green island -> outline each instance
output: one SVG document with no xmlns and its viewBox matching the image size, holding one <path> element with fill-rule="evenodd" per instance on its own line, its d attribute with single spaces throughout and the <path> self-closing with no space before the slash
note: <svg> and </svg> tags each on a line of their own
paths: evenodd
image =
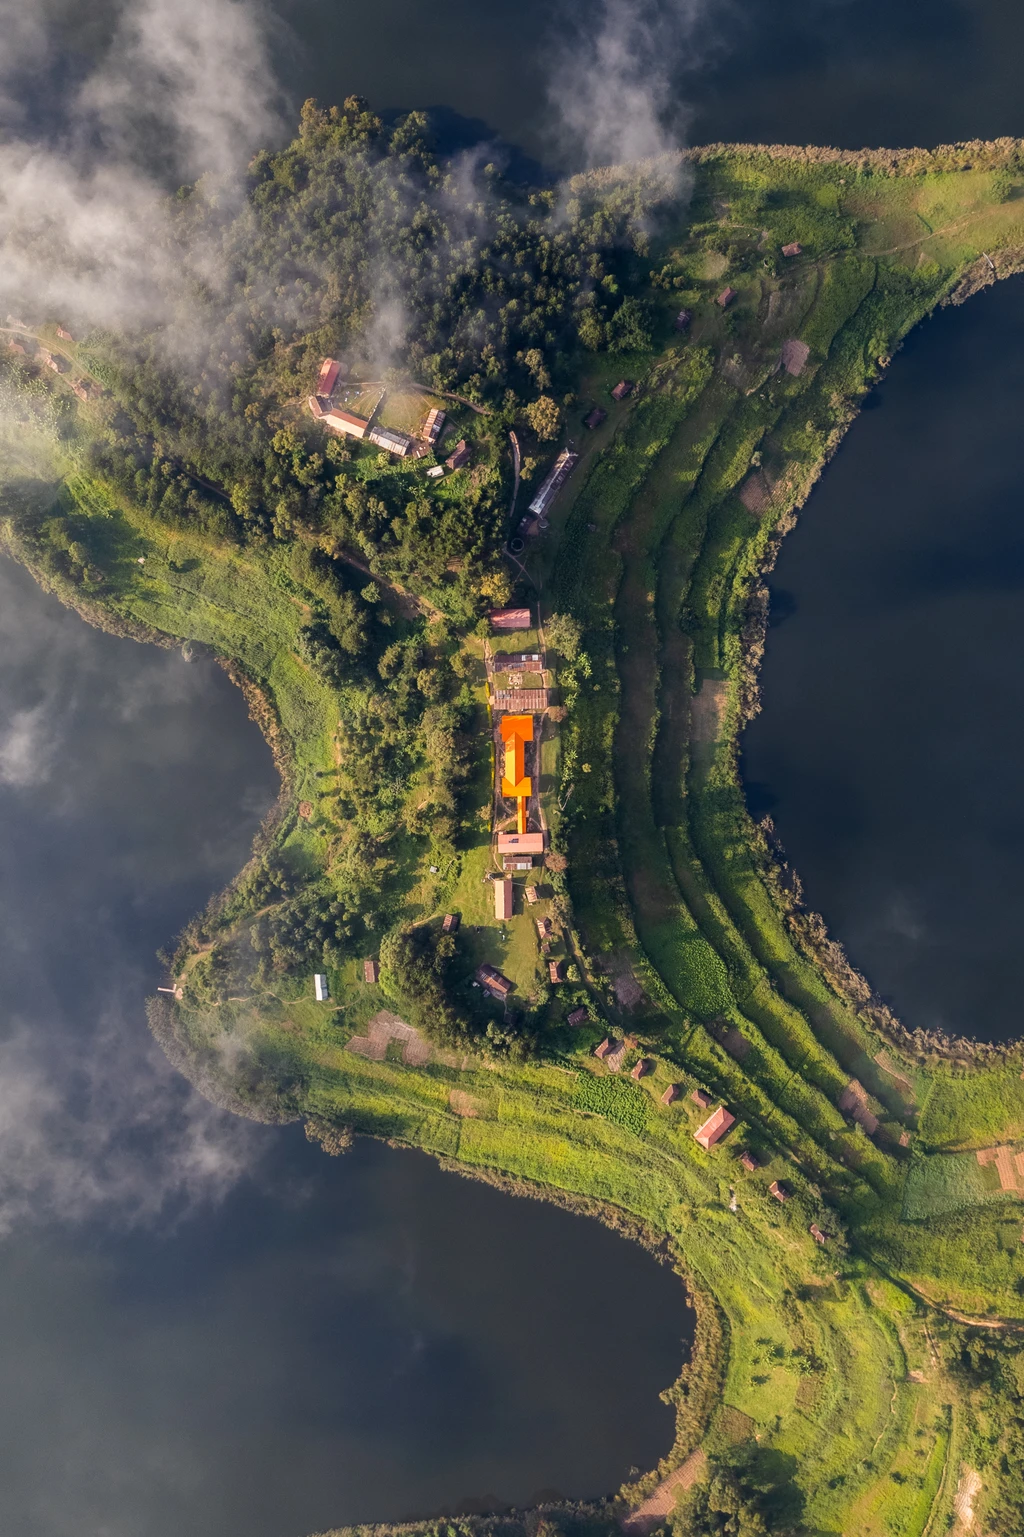
<svg viewBox="0 0 1024 1537">
<path fill-rule="evenodd" d="M 602 1216 L 679 1268 L 696 1312 L 694 1351 L 672 1390 L 677 1440 L 663 1463 L 604 1502 L 404 1526 L 430 1534 L 766 1533 L 902 1537 L 1019 1533 L 1024 1497 L 1024 1050 L 927 1036 L 899 1024 L 809 911 L 767 825 L 751 821 L 738 772 L 738 735 L 754 710 L 767 609 L 764 575 L 822 469 L 909 330 L 931 312 L 1024 267 L 1024 142 L 871 152 L 721 144 L 533 189 L 438 160 L 421 114 L 386 125 L 353 97 L 327 112 L 308 102 L 294 143 L 256 157 L 237 207 L 202 182 L 177 194 L 167 225 L 188 278 L 158 328 L 122 335 L 84 331 L 71 316 L 8 316 L 3 364 L 3 546 L 84 618 L 124 635 L 216 655 L 241 687 L 275 754 L 283 787 L 246 867 L 173 944 L 149 1023 L 170 1057 L 207 1096 L 257 1120 L 297 1120 L 332 1153 L 360 1133 L 427 1150 L 453 1169 Z M 503 709 L 533 721 L 518 767 L 531 781 L 527 796 L 504 796 Z M 333 357 L 332 409 L 394 435 L 382 443 L 325 424 L 312 407 Z M 542 852 L 506 862 L 499 843 L 520 809 Z M 578 458 L 539 518 L 527 506 L 568 445 Z M 735 1119 L 720 1139 L 693 1135 L 722 1106 Z M 446 413 L 434 443 L 422 425 L 431 410 Z M 188 362 L 166 341 L 188 333 Z"/>
</svg>

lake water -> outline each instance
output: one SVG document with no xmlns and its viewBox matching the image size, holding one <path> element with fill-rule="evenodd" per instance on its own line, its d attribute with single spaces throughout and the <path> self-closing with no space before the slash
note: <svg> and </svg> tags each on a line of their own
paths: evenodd
<svg viewBox="0 0 1024 1537">
<path fill-rule="evenodd" d="M 1021 762 L 1024 755 L 1024 674 L 1019 661 L 1024 607 L 1024 514 L 1018 449 L 1024 377 L 1024 282 L 1017 277 L 930 321 L 913 335 L 815 491 L 783 548 L 772 582 L 773 614 L 763 675 L 763 712 L 746 732 L 744 760 L 755 813 L 769 809 L 806 891 L 857 964 L 909 1025 L 938 1026 L 993 1041 L 1021 1034 L 1024 1022 L 1019 989 L 1020 873 L 1024 850 Z"/>
<path fill-rule="evenodd" d="M 672 1416 L 656 1396 L 678 1369 L 687 1321 L 678 1280 L 598 1225 L 445 1175 L 423 1157 L 362 1143 L 342 1161 L 328 1160 L 293 1128 L 255 1127 L 212 1110 L 170 1071 L 144 1031 L 142 1000 L 158 978 L 153 953 L 238 866 L 275 787 L 269 757 L 222 673 L 91 632 L 8 565 L 0 566 L 0 1294 L 2 1529 L 19 1537 L 291 1537 L 341 1522 L 394 1519 L 475 1498 L 524 1501 L 545 1488 L 578 1495 L 603 1491 L 668 1447 Z M 784 551 L 767 667 L 764 715 L 748 735 L 747 762 L 818 907 L 910 1023 L 942 1021 L 981 1032 L 1014 1029 L 1011 881 L 1021 834 L 1015 803 L 1017 577 L 1022 568 L 1012 461 L 1024 304 L 1010 285 L 916 336 L 821 485 Z M 444 3 L 433 9 L 393 0 L 357 11 L 322 0 L 280 0 L 273 56 L 291 102 L 363 92 L 379 110 L 437 106 L 450 145 L 495 135 L 555 169 L 626 144 L 645 91 L 661 89 L 692 140 L 916 144 L 1024 132 L 1019 76 L 1024 12 L 1008 0 L 736 0 L 723 4 Z M 62 49 L 3 85 L 23 94 L 27 123 L 53 130 L 106 37 L 113 4 L 39 0 L 32 12 L 60 14 Z M 593 67 L 593 41 L 617 30 L 640 63 L 617 79 Z M 581 19 L 585 30 L 566 56 L 557 47 Z M 604 1343 L 610 1307 L 617 1317 L 614 1349 Z"/>
<path fill-rule="evenodd" d="M 678 1277 L 595 1222 L 442 1173 L 428 1157 L 364 1143 L 338 1161 L 307 1143 L 299 1127 L 258 1127 L 207 1106 L 170 1068 L 145 1031 L 143 999 L 160 978 L 153 951 L 239 866 L 276 785 L 268 751 L 220 669 L 92 631 L 6 561 L 0 563 L 0 1079 L 0 1526 L 13 1537 L 226 1537 L 293 1537 L 339 1523 L 395 1519 L 476 1499 L 523 1503 L 545 1488 L 573 1496 L 602 1493 L 671 1444 L 672 1411 L 657 1398 L 680 1368 L 690 1317 Z M 615 1348 L 604 1345 L 609 1305 L 617 1308 Z"/>
</svg>

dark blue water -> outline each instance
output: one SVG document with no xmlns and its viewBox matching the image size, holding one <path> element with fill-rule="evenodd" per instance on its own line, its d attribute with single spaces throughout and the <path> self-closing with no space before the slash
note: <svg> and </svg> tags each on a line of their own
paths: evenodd
<svg viewBox="0 0 1024 1537">
<path fill-rule="evenodd" d="M 690 1318 L 679 1278 L 598 1224 L 443 1173 L 425 1156 L 364 1143 L 339 1160 L 308 1144 L 299 1127 L 259 1127 L 208 1106 L 168 1065 L 146 1031 L 143 1000 L 161 978 L 154 952 L 239 866 L 276 786 L 268 750 L 221 670 L 92 631 L 5 560 L 0 568 L 0 1530 L 12 1537 L 228 1537 L 294 1537 L 345 1522 L 390 1520 L 475 1500 L 524 1503 L 544 1488 L 575 1496 L 604 1492 L 662 1455 L 672 1440 L 672 1413 L 657 1397 L 679 1371 Z M 613 1297 L 628 1299 L 613 1352 L 596 1350 Z"/>
<path fill-rule="evenodd" d="M 1024 1029 L 1018 966 L 1022 912 L 1020 872 L 1024 858 L 1024 673 L 1019 662 L 1024 614 L 1024 511 L 1019 450 L 1024 379 L 1024 281 L 1016 277 L 931 320 L 913 334 L 786 539 L 771 585 L 773 614 L 763 675 L 763 712 L 746 732 L 744 761 L 755 814 L 769 810 L 808 896 L 873 984 L 910 1026 L 938 1027 L 988 1040 L 1011 1039 Z"/>
</svg>

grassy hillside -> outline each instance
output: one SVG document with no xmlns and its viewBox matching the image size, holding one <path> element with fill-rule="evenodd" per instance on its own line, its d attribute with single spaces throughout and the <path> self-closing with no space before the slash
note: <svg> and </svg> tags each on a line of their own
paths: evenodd
<svg viewBox="0 0 1024 1537">
<path fill-rule="evenodd" d="M 216 459 L 181 432 L 173 474 L 135 420 L 136 479 L 99 442 L 127 442 L 132 379 L 104 372 L 99 348 L 65 349 L 77 369 L 106 377 L 110 393 L 71 414 L 64 384 L 13 371 L 29 416 L 10 437 L 2 529 L 7 547 L 86 616 L 136 635 L 207 646 L 233 667 L 280 759 L 284 791 L 246 870 L 190 927 L 171 965 L 181 997 L 152 1003 L 154 1032 L 206 1093 L 256 1117 L 300 1117 L 327 1143 L 344 1127 L 426 1149 L 468 1171 L 525 1182 L 555 1198 L 625 1214 L 676 1257 L 699 1306 L 698 1350 L 677 1387 L 678 1440 L 667 1463 L 602 1510 L 544 1512 L 557 1531 L 597 1530 L 635 1506 L 700 1446 L 711 1463 L 682 1498 L 679 1531 L 719 1531 L 709 1494 L 731 1480 L 751 1528 L 927 1537 L 951 1525 L 957 1493 L 980 1478 L 975 1507 L 990 1532 L 1012 1532 L 1022 1384 L 998 1352 L 1024 1319 L 1023 1173 L 1001 1148 L 1024 1135 L 1024 1055 L 914 1036 L 895 1022 L 801 904 L 745 804 L 737 766 L 737 733 L 754 708 L 766 610 L 763 574 L 863 397 L 923 315 L 1024 264 L 1024 159 L 1011 141 L 939 151 L 854 153 L 718 146 L 692 153 L 693 197 L 607 263 L 586 318 L 526 368 L 582 457 L 541 531 L 515 556 L 430 542 L 448 500 L 462 539 L 478 508 L 491 529 L 514 489 L 508 430 L 523 444 L 529 494 L 564 438 L 546 438 L 535 401 L 488 395 L 477 374 L 478 411 L 448 400 L 482 474 L 425 491 L 428 459 L 400 467 L 363 448 L 329 466 L 293 400 L 267 453 L 265 474 L 330 488 L 312 510 L 270 515 L 213 482 L 238 515 L 205 511 L 194 485 Z M 556 696 L 535 768 L 552 846 L 544 869 L 517 876 L 513 918 L 496 921 L 491 895 L 494 744 L 484 673 L 491 639 L 477 617 L 492 596 L 532 603 L 538 628 L 514 642 L 544 650 Z M 735 1113 L 737 1126 L 709 1153 L 695 1143 L 698 1087 Z M 515 983 L 509 1007 L 487 1001 L 472 974 L 486 960 Z M 395 387 L 394 423 L 414 427 L 415 392 Z M 566 191 L 593 207 L 601 175 L 577 179 Z M 612 1068 L 592 1054 L 605 1034 L 624 1047 Z M 328 972 L 331 1002 L 312 1001 L 312 970 Z M 608 417 L 591 435 L 579 421 L 597 403 Z M 446 912 L 462 916 L 454 943 L 439 933 Z M 364 981 L 364 959 L 381 959 L 380 985 Z M 609 396 L 622 376 L 635 386 L 624 402 Z M 566 981 L 549 982 L 549 960 L 566 963 Z"/>
</svg>

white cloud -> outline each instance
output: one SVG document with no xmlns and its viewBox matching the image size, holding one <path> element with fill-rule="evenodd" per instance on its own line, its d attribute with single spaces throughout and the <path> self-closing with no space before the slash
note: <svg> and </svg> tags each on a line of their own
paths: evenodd
<svg viewBox="0 0 1024 1537">
<path fill-rule="evenodd" d="M 49 777 L 56 746 L 54 734 L 50 728 L 48 708 L 43 702 L 33 707 L 16 711 L 7 723 L 0 722 L 0 783 L 12 787 L 24 787 Z"/>
</svg>

